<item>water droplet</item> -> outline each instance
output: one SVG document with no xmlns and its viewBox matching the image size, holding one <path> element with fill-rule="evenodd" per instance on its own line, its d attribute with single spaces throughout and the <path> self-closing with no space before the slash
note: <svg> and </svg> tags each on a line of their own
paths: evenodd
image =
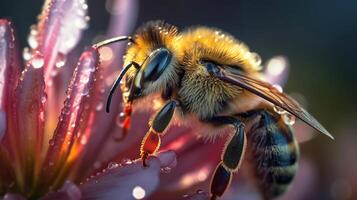
<svg viewBox="0 0 357 200">
<path fill-rule="evenodd" d="M 118 127 L 122 128 L 123 127 L 123 123 L 125 119 L 126 116 L 124 112 L 120 112 L 120 113 L 116 118 L 116 123 Z"/>
<path fill-rule="evenodd" d="M 47 95 L 45 94 L 43 94 L 41 98 L 41 102 L 44 103 L 47 101 Z"/>
<path fill-rule="evenodd" d="M 50 72 L 51 77 L 54 77 L 58 75 L 58 70 L 54 69 Z"/>
<path fill-rule="evenodd" d="M 187 194 L 183 195 L 183 198 L 188 198 L 189 196 L 190 195 Z"/>
<path fill-rule="evenodd" d="M 100 91 L 100 93 L 103 93 L 101 94 L 105 93 L 105 88 L 101 88 Z"/>
<path fill-rule="evenodd" d="M 38 53 L 34 54 L 36 55 L 33 55 L 30 61 L 30 62 L 33 67 L 34 68 L 39 69 L 37 68 L 42 68 L 44 65 L 44 60 L 43 56 Z"/>
<path fill-rule="evenodd" d="M 163 169 L 162 167 L 160 171 L 163 173 L 167 174 L 171 172 L 171 168 L 169 167 L 164 167 Z"/>
<path fill-rule="evenodd" d="M 39 45 L 36 35 L 38 34 L 33 34 L 33 32 L 31 31 L 28 37 L 28 42 L 29 46 L 33 49 L 36 49 Z"/>
<path fill-rule="evenodd" d="M 203 190 L 199 189 L 195 192 L 198 194 L 203 194 L 205 192 Z"/>
<path fill-rule="evenodd" d="M 146 191 L 140 186 L 135 186 L 133 189 L 132 194 L 135 199 L 143 199 L 146 195 Z"/>
<path fill-rule="evenodd" d="M 171 172 L 171 168 L 167 167 L 163 168 L 162 167 L 160 171 L 163 173 L 167 174 Z"/>
<path fill-rule="evenodd" d="M 66 61 L 66 57 L 63 53 L 59 53 L 57 56 L 55 66 L 58 68 L 60 68 L 64 66 Z"/>
<path fill-rule="evenodd" d="M 88 83 L 90 79 L 89 73 L 88 75 L 86 74 L 87 75 L 83 75 L 83 76 L 80 80 L 81 83 L 84 84 Z"/>
<path fill-rule="evenodd" d="M 82 145 L 86 145 L 88 141 L 87 136 L 83 135 L 80 140 L 80 142 Z"/>
<path fill-rule="evenodd" d="M 122 163 L 125 165 L 129 165 L 133 163 L 130 159 L 124 159 Z"/>
<path fill-rule="evenodd" d="M 114 162 L 110 162 L 108 165 L 107 169 L 114 169 L 118 167 L 120 165 L 118 163 Z"/>
<path fill-rule="evenodd" d="M 31 55 L 30 50 L 28 47 L 25 47 L 23 50 L 23 54 L 22 55 L 24 60 L 27 61 L 31 59 Z"/>
<path fill-rule="evenodd" d="M 98 103 L 96 107 L 96 111 L 98 111 L 102 110 L 103 106 L 103 102 L 99 102 L 101 103 Z"/>
<path fill-rule="evenodd" d="M 286 113 L 282 115 L 282 118 L 283 120 L 286 125 L 290 125 L 291 126 L 295 124 L 296 118 L 295 116 L 287 112 Z"/>
<path fill-rule="evenodd" d="M 274 107 L 273 108 L 276 113 L 280 114 L 280 115 L 285 113 L 286 111 L 282 108 L 278 106 L 274 105 Z"/>
<path fill-rule="evenodd" d="M 51 139 L 49 141 L 49 145 L 52 146 L 53 146 L 55 142 L 53 141 L 55 140 Z"/>
</svg>

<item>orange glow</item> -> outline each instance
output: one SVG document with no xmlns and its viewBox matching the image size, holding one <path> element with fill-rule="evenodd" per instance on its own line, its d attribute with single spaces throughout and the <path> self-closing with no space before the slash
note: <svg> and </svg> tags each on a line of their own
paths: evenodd
<svg viewBox="0 0 357 200">
<path fill-rule="evenodd" d="M 208 177 L 208 175 L 210 171 L 210 167 L 206 165 L 199 169 L 191 173 L 189 173 L 183 176 L 179 182 L 179 186 L 181 189 L 185 189 L 200 182 L 201 182 L 205 181 Z"/>
</svg>

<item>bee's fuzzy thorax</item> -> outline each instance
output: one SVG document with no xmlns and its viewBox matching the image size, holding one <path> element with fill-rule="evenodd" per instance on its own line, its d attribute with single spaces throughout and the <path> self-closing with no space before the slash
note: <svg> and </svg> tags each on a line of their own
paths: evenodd
<svg viewBox="0 0 357 200">
<path fill-rule="evenodd" d="M 194 53 L 190 52 L 191 58 L 184 57 L 185 62 L 196 62 L 200 60 L 211 60 L 221 64 L 233 66 L 238 66 L 242 68 L 247 73 L 255 73 L 261 71 L 261 60 L 258 54 L 251 52 L 247 46 L 242 42 L 234 38 L 233 36 L 218 29 L 212 28 L 203 27 L 199 27 L 194 29 L 189 29 L 185 32 L 183 34 L 182 38 L 185 38 L 185 40 L 180 41 L 180 48 L 185 49 L 181 51 L 194 51 Z M 187 56 L 187 52 L 183 55 Z M 192 48 L 187 48 L 188 45 Z"/>
<path fill-rule="evenodd" d="M 242 111 L 240 108 L 249 109 L 255 106 L 255 101 L 256 97 L 250 93 L 236 86 L 231 85 L 211 76 L 201 62 L 207 60 L 224 65 L 240 68 L 248 75 L 260 78 L 261 72 L 260 59 L 258 55 L 249 51 L 248 47 L 231 36 L 216 29 L 212 29 L 200 27 L 193 30 L 186 31 L 183 35 L 184 40 L 180 41 L 179 45 L 182 50 L 181 65 L 184 69 L 185 73 L 181 82 L 181 87 L 179 91 L 179 95 L 187 112 L 196 113 L 200 119 L 206 119 L 216 115 L 220 115 L 224 112 L 231 114 L 232 109 L 236 113 Z"/>
</svg>

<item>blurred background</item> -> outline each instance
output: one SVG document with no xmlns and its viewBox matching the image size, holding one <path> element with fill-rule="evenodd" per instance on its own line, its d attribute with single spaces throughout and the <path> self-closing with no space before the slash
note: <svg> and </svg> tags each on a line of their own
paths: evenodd
<svg viewBox="0 0 357 200">
<path fill-rule="evenodd" d="M 304 191 L 306 199 L 357 199 L 357 161 L 356 157 L 357 149 L 357 80 L 356 76 L 357 72 L 357 1 L 317 0 L 291 1 L 278 0 L 274 1 L 242 0 L 235 1 L 225 0 L 202 0 L 198 1 L 186 0 L 152 0 L 150 1 L 138 1 L 138 7 L 132 10 L 135 23 L 131 24 L 127 31 L 132 32 L 134 28 L 149 20 L 158 19 L 163 19 L 181 28 L 199 25 L 203 25 L 219 28 L 233 35 L 248 45 L 252 51 L 259 53 L 262 58 L 263 62 L 276 55 L 283 55 L 289 59 L 290 67 L 289 77 L 284 89 L 289 93 L 296 93 L 311 113 L 335 136 L 335 142 L 320 135 L 301 144 L 303 164 L 302 170 L 307 170 L 306 179 L 310 181 L 309 190 Z M 31 1 L 25 0 L 0 0 L 0 17 L 6 17 L 13 20 L 22 46 L 26 46 L 29 27 L 36 22 L 37 16 L 40 12 L 43 4 L 42 0 Z M 88 0 L 90 21 L 90 27 L 85 33 L 81 46 L 93 43 L 93 38 L 106 33 L 109 23 L 112 0 Z"/>
</svg>

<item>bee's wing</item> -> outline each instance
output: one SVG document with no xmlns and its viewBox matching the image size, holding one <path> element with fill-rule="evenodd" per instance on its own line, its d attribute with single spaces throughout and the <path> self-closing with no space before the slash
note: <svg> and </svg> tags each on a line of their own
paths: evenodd
<svg viewBox="0 0 357 200">
<path fill-rule="evenodd" d="M 222 70 L 218 73 L 214 73 L 213 75 L 221 80 L 238 86 L 248 91 L 253 93 L 258 96 L 282 108 L 306 123 L 318 131 L 324 134 L 333 139 L 334 139 L 332 135 L 311 115 L 296 102 L 296 101 L 286 94 L 280 91 L 272 85 L 266 82 L 249 77 L 243 74 L 232 71 L 228 69 L 224 69 L 220 68 Z"/>
</svg>

